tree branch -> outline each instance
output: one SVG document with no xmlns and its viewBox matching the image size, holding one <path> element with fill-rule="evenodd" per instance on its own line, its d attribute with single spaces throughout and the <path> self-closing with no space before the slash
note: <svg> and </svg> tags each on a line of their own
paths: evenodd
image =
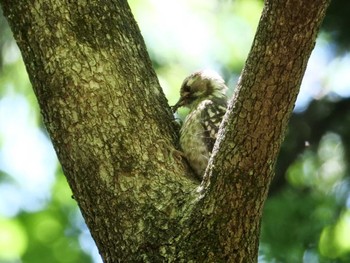
<svg viewBox="0 0 350 263">
<path fill-rule="evenodd" d="M 20 48 L 49 133 L 66 177 L 94 239 L 105 262 L 116 262 L 120 260 L 125 262 L 144 261 L 160 262 L 164 260 L 165 247 L 182 230 L 178 223 L 183 215 L 182 211 L 192 195 L 190 193 L 196 186 L 195 182 L 186 176 L 189 172 L 175 149 L 177 135 L 172 114 L 157 79 L 146 50 L 144 42 L 127 2 L 123 0 L 109 1 L 49 1 L 24 1 L 2 0 L 1 4 Z"/>
<path fill-rule="evenodd" d="M 49 133 L 66 176 L 102 256 L 105 262 L 191 262 L 255 262 L 257 257 L 259 229 L 262 208 L 272 176 L 272 171 L 283 136 L 318 29 L 329 1 L 325 0 L 306 1 L 296 0 L 267 1 L 252 48 L 241 78 L 222 125 L 221 137 L 217 142 L 206 176 L 198 192 L 194 191 L 198 185 L 188 175 L 187 167 L 176 150 L 177 135 L 172 116 L 149 60 L 143 40 L 126 1 L 50 1 L 24 1 L 0 0 L 20 48 Z"/>
<path fill-rule="evenodd" d="M 220 258 L 229 262 L 255 262 L 258 248 L 258 234 L 263 204 L 266 198 L 269 186 L 272 179 L 274 166 L 292 109 L 299 91 L 299 87 L 321 23 L 328 5 L 328 0 L 305 1 L 295 0 L 266 1 L 263 12 L 251 50 L 237 87 L 221 126 L 220 137 L 216 143 L 213 155 L 210 161 L 201 189 L 202 197 L 198 203 L 199 211 L 196 215 L 199 219 L 203 233 L 199 240 L 211 239 L 214 246 L 203 248 L 208 250 L 206 254 L 212 254 L 214 258 Z"/>
</svg>

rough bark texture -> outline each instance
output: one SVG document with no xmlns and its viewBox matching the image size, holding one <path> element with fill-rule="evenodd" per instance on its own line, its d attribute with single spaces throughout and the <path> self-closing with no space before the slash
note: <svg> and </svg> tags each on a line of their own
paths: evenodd
<svg viewBox="0 0 350 263">
<path fill-rule="evenodd" d="M 318 30 L 329 2 L 324 0 L 312 1 L 288 0 L 290 1 L 266 1 L 264 9 L 250 53 L 233 98 L 223 122 L 224 129 L 221 138 L 217 141 L 216 148 L 221 150 L 215 152 L 210 165 L 211 169 L 202 185 L 204 206 L 200 208 L 217 216 L 205 219 L 204 226 L 209 229 L 215 224 L 217 228 L 227 231 L 220 233 L 217 239 L 218 248 L 221 252 L 222 258 L 230 262 L 255 262 L 258 249 L 258 237 L 257 233 L 260 227 L 260 220 L 263 206 L 273 174 L 274 167 L 289 117 L 294 106 L 304 72 L 315 41 Z M 239 240 L 235 241 L 238 231 Z M 231 216 L 238 213 L 242 216 Z"/>
<path fill-rule="evenodd" d="M 263 13 L 254 43 L 239 84 L 224 121 L 221 139 L 216 144 L 216 150 L 202 185 L 192 179 L 185 162 L 176 151 L 177 131 L 165 98 L 158 83 L 146 51 L 144 43 L 126 1 L 60 1 L 0 0 L 20 48 L 48 130 L 68 181 L 105 262 L 257 262 L 259 228 L 262 208 L 272 176 L 273 169 L 287 122 L 295 101 L 301 80 L 323 16 L 329 1 L 325 0 L 306 1 L 296 0 L 266 1 Z"/>
</svg>

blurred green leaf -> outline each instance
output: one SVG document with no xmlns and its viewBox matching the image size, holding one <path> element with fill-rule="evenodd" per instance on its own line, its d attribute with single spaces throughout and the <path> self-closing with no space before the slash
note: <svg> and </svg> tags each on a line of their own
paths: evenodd
<svg viewBox="0 0 350 263">
<path fill-rule="evenodd" d="M 28 247 L 28 237 L 24 227 L 22 225 L 18 220 L 14 219 L 10 219 L 0 218 L 0 262 L 3 260 L 14 261 L 21 257 L 26 251 Z"/>
</svg>

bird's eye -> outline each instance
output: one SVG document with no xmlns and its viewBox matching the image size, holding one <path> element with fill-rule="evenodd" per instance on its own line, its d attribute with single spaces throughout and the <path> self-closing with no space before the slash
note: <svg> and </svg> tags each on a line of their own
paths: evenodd
<svg viewBox="0 0 350 263">
<path fill-rule="evenodd" d="M 184 85 L 182 89 L 183 92 L 188 93 L 191 91 L 190 86 L 186 85 Z"/>
</svg>

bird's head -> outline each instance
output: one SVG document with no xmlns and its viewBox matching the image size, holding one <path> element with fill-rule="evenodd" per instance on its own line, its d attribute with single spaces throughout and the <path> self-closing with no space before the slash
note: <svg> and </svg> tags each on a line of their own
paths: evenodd
<svg viewBox="0 0 350 263">
<path fill-rule="evenodd" d="M 207 70 L 203 70 L 194 73 L 184 79 L 180 91 L 180 99 L 172 108 L 174 113 L 179 107 L 185 106 L 191 109 L 193 105 L 197 105 L 200 101 L 211 98 L 225 98 L 225 95 L 227 88 L 223 79 L 215 72 Z"/>
</svg>

